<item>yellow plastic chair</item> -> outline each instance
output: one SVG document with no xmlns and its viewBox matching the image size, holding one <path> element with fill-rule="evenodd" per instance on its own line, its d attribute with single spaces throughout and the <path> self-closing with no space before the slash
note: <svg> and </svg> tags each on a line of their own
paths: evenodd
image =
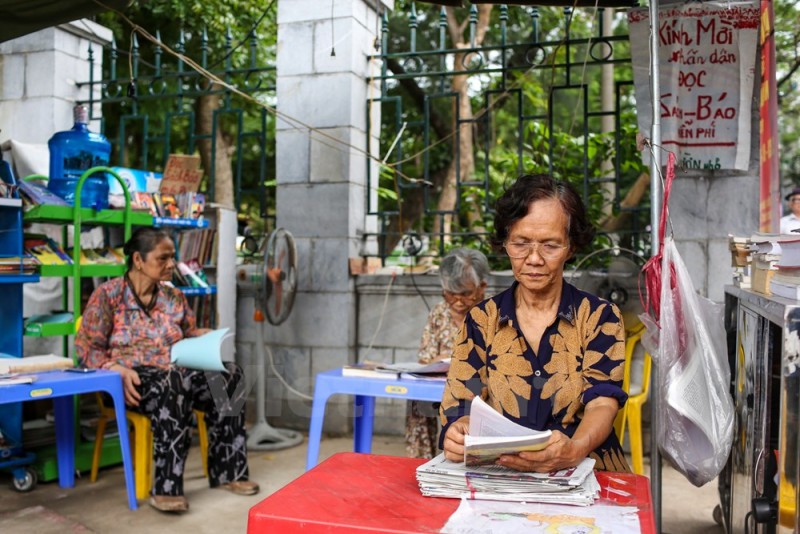
<svg viewBox="0 0 800 534">
<path fill-rule="evenodd" d="M 649 354 L 645 351 L 642 375 L 642 388 L 640 392 L 630 395 L 624 408 L 618 412 L 614 425 L 618 439 L 622 444 L 627 424 L 633 467 L 633 471 L 637 474 L 644 474 L 643 459 L 642 418 L 642 407 L 649 397 L 649 385 L 652 361 Z M 639 322 L 635 327 L 627 332 L 626 350 L 624 367 L 623 388 L 626 392 L 630 393 L 631 373 L 631 366 L 636 346 L 645 332 L 645 326 Z"/>
<path fill-rule="evenodd" d="M 149 417 L 130 410 L 126 410 L 126 418 L 133 428 L 132 442 L 133 452 L 136 494 L 137 499 L 147 499 L 152 483 L 152 462 L 153 440 L 151 425 Z M 100 413 L 98 418 L 90 479 L 94 483 L 97 477 L 105 430 L 108 421 L 115 419 L 114 408 L 105 406 L 103 395 L 99 393 L 96 395 Z M 194 409 L 199 436 L 202 464 L 204 475 L 208 476 L 207 458 L 208 452 L 208 439 L 204 412 Z"/>
</svg>

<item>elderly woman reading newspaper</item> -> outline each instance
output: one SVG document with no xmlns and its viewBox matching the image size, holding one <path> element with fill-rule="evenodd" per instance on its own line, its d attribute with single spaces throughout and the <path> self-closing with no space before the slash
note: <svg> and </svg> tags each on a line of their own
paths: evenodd
<svg viewBox="0 0 800 534">
<path fill-rule="evenodd" d="M 121 373 L 126 403 L 129 408 L 149 416 L 153 430 L 155 475 L 150 504 L 162 512 L 183 512 L 189 509 L 183 493 L 183 474 L 191 440 L 191 421 L 194 408 L 204 411 L 209 433 L 208 470 L 210 485 L 244 495 L 255 494 L 260 487 L 249 479 L 244 424 L 244 388 L 237 387 L 242 378 L 241 367 L 228 362 L 224 372 L 205 372 L 172 365 L 170 354 L 172 345 L 185 338 L 201 335 L 208 330 L 197 328 L 194 314 L 185 297 L 179 290 L 161 283 L 170 281 L 175 267 L 175 248 L 168 232 L 144 226 L 135 232 L 123 248 L 128 261 L 125 275 L 100 285 L 90 296 L 75 342 L 77 356 L 85 367 L 109 369 Z"/>
<path fill-rule="evenodd" d="M 464 440 L 469 428 L 470 400 L 477 395 L 513 422 L 535 430 L 552 431 L 544 449 L 501 455 L 497 464 L 520 471 L 546 472 L 578 465 L 586 456 L 595 459 L 597 470 L 630 471 L 613 429 L 615 416 L 628 397 L 622 389 L 624 350 L 624 327 L 619 309 L 609 302 L 576 288 L 563 280 L 564 265 L 580 249 L 590 244 L 595 234 L 579 195 L 567 184 L 545 175 L 523 175 L 497 200 L 492 241 L 496 249 L 505 251 L 510 259 L 515 280 L 510 288 L 472 307 L 456 340 L 440 412 L 440 445 L 449 461 L 464 460 Z"/>
</svg>

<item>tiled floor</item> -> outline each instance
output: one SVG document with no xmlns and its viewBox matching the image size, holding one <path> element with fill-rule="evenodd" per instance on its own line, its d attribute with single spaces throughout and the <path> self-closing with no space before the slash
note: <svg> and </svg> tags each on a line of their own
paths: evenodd
<svg viewBox="0 0 800 534">
<path fill-rule="evenodd" d="M 11 489 L 9 474 L 0 474 L 0 534 L 33 533 L 40 534 L 61 534 L 86 532 L 124 534 L 171 532 L 199 534 L 242 533 L 246 531 L 247 515 L 249 508 L 271 493 L 277 490 L 304 472 L 306 447 L 301 445 L 291 449 L 269 453 L 250 452 L 251 478 L 261 483 L 262 493 L 249 497 L 236 496 L 222 490 L 210 490 L 202 475 L 198 449 L 194 448 L 190 456 L 186 481 L 186 492 L 191 508 L 187 514 L 176 516 L 161 514 L 143 503 L 138 511 L 130 511 L 127 507 L 122 468 L 115 468 L 102 471 L 98 481 L 92 485 L 87 478 L 79 479 L 74 489 L 61 489 L 54 483 L 40 484 L 33 492 L 21 494 Z M 723 534 L 723 529 L 712 520 L 713 509 L 718 501 L 716 482 L 711 483 L 702 488 L 695 488 L 672 469 L 664 467 L 662 477 L 662 532 L 670 534 Z M 374 453 L 404 455 L 404 445 L 401 437 L 376 436 L 373 445 Z M 352 450 L 352 438 L 323 439 L 319 461 L 337 452 Z"/>
</svg>

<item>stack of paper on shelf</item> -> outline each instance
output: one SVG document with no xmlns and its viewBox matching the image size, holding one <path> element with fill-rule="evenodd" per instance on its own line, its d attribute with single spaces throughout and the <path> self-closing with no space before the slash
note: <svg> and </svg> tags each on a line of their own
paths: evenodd
<svg viewBox="0 0 800 534">
<path fill-rule="evenodd" d="M 576 467 L 549 473 L 524 473 L 497 466 L 467 467 L 464 463 L 447 461 L 443 453 L 417 468 L 416 476 L 422 495 L 435 497 L 506 501 L 551 503 L 587 506 L 593 504 L 599 493 L 600 488 L 593 471 L 595 460 L 586 458 Z"/>
</svg>

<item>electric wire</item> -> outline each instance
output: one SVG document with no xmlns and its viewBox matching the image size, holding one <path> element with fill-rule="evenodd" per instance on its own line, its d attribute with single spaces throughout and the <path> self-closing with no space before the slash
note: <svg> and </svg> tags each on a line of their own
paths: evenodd
<svg viewBox="0 0 800 534">
<path fill-rule="evenodd" d="M 365 353 L 369 353 L 371 351 L 378 334 L 380 332 L 385 315 L 391 289 L 396 278 L 396 273 L 392 273 L 390 280 L 387 286 L 383 303 L 378 323 L 368 346 L 365 350 Z"/>
</svg>

